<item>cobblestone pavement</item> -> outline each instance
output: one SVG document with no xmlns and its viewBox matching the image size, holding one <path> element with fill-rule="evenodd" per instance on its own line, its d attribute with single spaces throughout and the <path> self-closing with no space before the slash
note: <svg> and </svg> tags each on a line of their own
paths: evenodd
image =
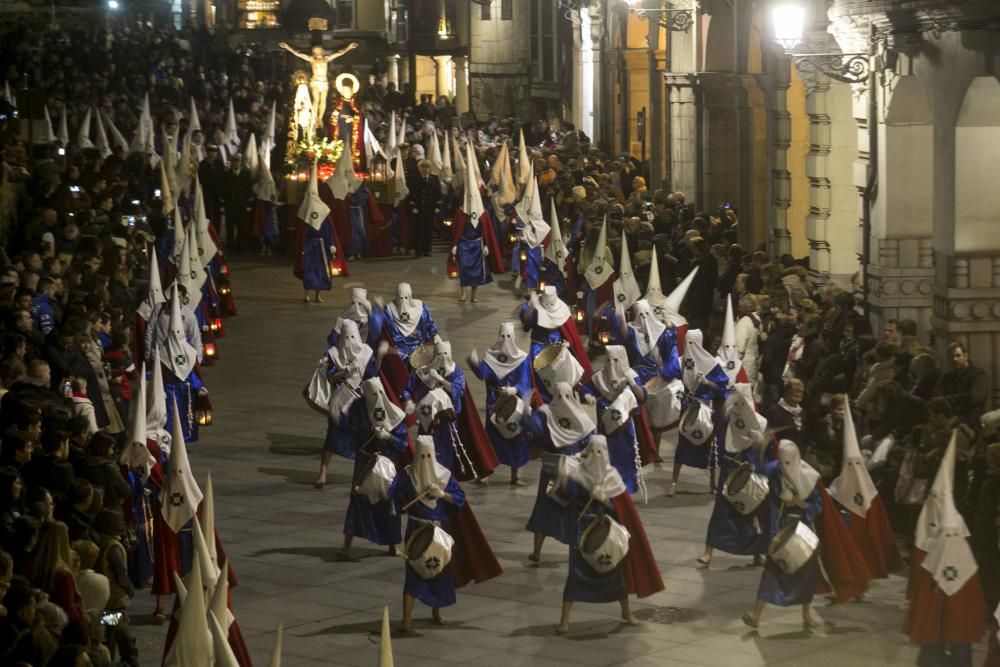
<svg viewBox="0 0 1000 667">
<path fill-rule="evenodd" d="M 266 665 L 279 623 L 284 625 L 284 665 L 376 665 L 382 606 L 388 604 L 394 622 L 400 618 L 403 563 L 361 540 L 356 541 L 350 561 L 339 556 L 352 464 L 337 458 L 332 464 L 330 482 L 322 491 L 313 489 L 325 428 L 322 418 L 307 408 L 300 394 L 324 348 L 325 337 L 354 285 L 391 299 L 398 281 L 410 281 L 416 297 L 426 300 L 444 337 L 454 342 L 454 358 L 462 363 L 473 347 L 483 350 L 495 340 L 498 323 L 510 317 L 517 303 L 506 280 L 481 290 L 479 304 L 458 304 L 456 281 L 446 279 L 443 251 L 431 259 L 390 258 L 353 263 L 351 277 L 337 282 L 322 304 L 303 304 L 300 287 L 284 258 L 238 259 L 233 265 L 233 285 L 240 316 L 226 321 L 227 336 L 219 343 L 221 363 L 205 371 L 216 423 L 189 450 L 193 468 L 201 483 L 211 471 L 216 493 L 217 527 L 241 584 L 232 591 L 235 613 L 255 662 Z M 826 624 L 812 635 L 803 632 L 798 609 L 766 608 L 759 632 L 749 632 L 738 617 L 752 606 L 761 572 L 745 559 L 718 554 L 708 570 L 696 569 L 711 508 L 707 475 L 685 470 L 675 499 L 662 496 L 669 477 L 669 459 L 663 468 L 647 468 L 650 501 L 639 509 L 666 583 L 666 592 L 632 604 L 638 616 L 648 620 L 635 629 L 618 623 L 618 605 L 576 605 L 568 637 L 554 637 L 568 557 L 566 547 L 547 540 L 540 567 L 528 567 L 531 536 L 524 528 L 533 503 L 539 463 L 529 463 L 522 475 L 529 485 L 515 489 L 509 485 L 507 468 L 499 469 L 486 489 L 467 483 L 464 489 L 505 571 L 500 578 L 459 590 L 457 604 L 445 610 L 446 627 L 430 625 L 430 610 L 417 603 L 413 634 L 393 639 L 396 664 L 410 667 L 447 664 L 504 665 L 721 665 L 741 667 L 764 664 L 810 666 L 915 664 L 916 653 L 899 630 L 905 603 L 905 578 L 876 582 L 864 601 L 835 607 L 817 599 L 815 612 Z M 143 665 L 159 665 L 166 627 L 150 625 L 151 595 L 140 590 L 132 606 Z M 482 384 L 470 379 L 479 409 L 485 404 Z M 665 436 L 664 455 L 671 453 L 675 439 Z"/>
</svg>

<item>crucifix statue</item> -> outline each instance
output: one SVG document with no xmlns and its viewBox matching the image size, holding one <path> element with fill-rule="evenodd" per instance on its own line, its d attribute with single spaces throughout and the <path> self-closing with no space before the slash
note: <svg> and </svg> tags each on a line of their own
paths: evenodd
<svg viewBox="0 0 1000 667">
<path fill-rule="evenodd" d="M 331 61 L 358 47 L 357 42 L 352 42 L 339 51 L 328 53 L 320 46 L 314 46 L 308 54 L 294 49 L 285 42 L 280 42 L 279 47 L 287 50 L 297 57 L 310 63 L 312 71 L 312 75 L 309 85 L 312 96 L 313 126 L 317 130 L 322 127 L 329 87 L 328 76 L 328 66 Z"/>
</svg>

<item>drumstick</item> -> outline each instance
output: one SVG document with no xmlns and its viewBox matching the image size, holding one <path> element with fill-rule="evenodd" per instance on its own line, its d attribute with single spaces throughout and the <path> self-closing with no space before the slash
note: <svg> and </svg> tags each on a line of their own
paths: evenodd
<svg viewBox="0 0 1000 667">
<path fill-rule="evenodd" d="M 361 445 L 360 449 L 364 450 L 364 448 L 377 436 L 374 434 Z M 357 493 L 359 485 L 355 479 L 352 479 L 352 489 Z"/>
<path fill-rule="evenodd" d="M 591 496 L 588 500 L 583 509 L 578 515 L 578 520 L 585 514 L 590 505 L 593 501 L 593 496 Z"/>
<path fill-rule="evenodd" d="M 427 496 L 430 491 L 430 488 L 427 488 L 415 498 L 409 502 L 402 506 L 401 511 L 407 511 L 409 507 L 413 505 L 419 501 L 426 496 Z"/>
</svg>

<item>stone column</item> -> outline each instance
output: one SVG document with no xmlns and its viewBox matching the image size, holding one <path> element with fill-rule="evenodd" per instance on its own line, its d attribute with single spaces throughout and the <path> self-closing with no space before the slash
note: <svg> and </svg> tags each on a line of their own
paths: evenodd
<svg viewBox="0 0 1000 667">
<path fill-rule="evenodd" d="M 459 113 L 469 112 L 470 106 L 469 77 L 468 58 L 465 56 L 456 56 L 454 59 L 454 70 L 456 86 L 455 95 L 456 108 Z"/>
<path fill-rule="evenodd" d="M 442 95 L 449 95 L 452 89 L 451 80 L 451 56 L 445 55 L 433 56 L 433 61 L 435 65 L 435 96 L 438 97 Z"/>
<path fill-rule="evenodd" d="M 829 175 L 831 148 L 832 125 L 828 105 L 831 82 L 829 76 L 799 60 L 796 64 L 806 88 L 806 112 L 809 118 L 809 150 L 806 160 L 806 173 L 809 183 L 809 213 L 806 218 L 806 234 L 809 245 L 810 272 L 815 276 L 828 276 L 831 270 L 830 247 L 827 237 L 827 227 L 831 215 L 832 191 Z"/>
<path fill-rule="evenodd" d="M 664 77 L 669 97 L 669 133 L 670 137 L 669 162 L 670 190 L 684 192 L 687 202 L 695 203 L 698 193 L 698 171 L 699 167 L 697 113 L 697 78 L 695 74 L 681 74 L 665 73 Z"/>
<path fill-rule="evenodd" d="M 573 73 L 573 121 L 577 129 L 584 132 L 588 137 L 593 137 L 594 125 L 594 117 L 593 108 L 595 101 L 594 97 L 595 83 L 594 73 L 595 67 L 595 53 L 592 35 L 592 25 L 591 10 L 583 6 L 579 11 L 579 23 L 574 23 L 574 46 L 579 54 L 578 58 L 573 59 L 574 66 Z"/>
<path fill-rule="evenodd" d="M 787 155 L 791 142 L 791 116 L 787 107 L 787 95 L 790 84 L 790 60 L 783 54 L 776 54 L 773 72 L 770 108 L 772 119 L 771 164 L 771 188 L 772 192 L 770 233 L 768 246 L 772 258 L 791 253 L 791 235 L 788 229 L 788 210 L 791 204 L 791 178 L 787 163 Z"/>
<path fill-rule="evenodd" d="M 604 23 L 605 18 L 601 11 L 601 3 L 594 3 L 590 9 L 590 33 L 592 52 L 592 82 L 593 100 L 590 123 L 592 131 L 587 133 L 594 145 L 607 139 L 603 130 L 604 122 L 602 115 L 604 106 L 602 97 L 609 92 L 602 86 L 602 78 Z"/>
<path fill-rule="evenodd" d="M 394 84 L 398 91 L 400 86 L 399 71 L 399 64 L 400 56 L 397 54 L 393 54 L 389 56 L 388 63 L 388 82 Z"/>
</svg>

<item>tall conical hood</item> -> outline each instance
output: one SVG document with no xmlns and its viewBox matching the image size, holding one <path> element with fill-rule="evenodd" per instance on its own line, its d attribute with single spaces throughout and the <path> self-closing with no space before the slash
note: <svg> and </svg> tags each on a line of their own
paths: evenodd
<svg viewBox="0 0 1000 667">
<path fill-rule="evenodd" d="M 176 205 L 176 198 L 171 185 L 171 180 L 168 173 L 168 169 L 167 160 L 160 161 L 160 187 L 164 213 L 168 214 L 174 210 Z"/>
<path fill-rule="evenodd" d="M 558 270 L 565 275 L 565 266 L 568 253 L 562 235 L 554 196 L 550 201 L 550 241 L 545 251 L 545 257 L 557 266 Z"/>
<path fill-rule="evenodd" d="M 140 153 L 149 154 L 154 153 L 153 142 L 153 123 L 150 108 L 148 92 L 146 93 L 141 106 L 140 115 L 131 147 L 131 151 Z"/>
<path fill-rule="evenodd" d="M 281 667 L 282 640 L 283 630 L 283 626 L 279 625 L 276 638 L 269 665 L 269 667 Z"/>
<path fill-rule="evenodd" d="M 200 566 L 202 575 L 202 579 L 206 584 L 206 590 L 210 592 L 214 589 L 215 583 L 219 576 L 219 567 L 211 560 L 211 555 L 208 550 L 208 541 L 199 521 L 196 517 L 191 523 L 193 539 L 193 549 L 198 555 L 198 562 Z"/>
<path fill-rule="evenodd" d="M 518 216 L 524 224 L 523 237 L 529 248 L 535 248 L 542 245 L 550 230 L 549 226 L 545 221 L 541 210 L 540 195 L 538 190 L 533 168 L 529 166 L 529 179 L 524 189 L 522 198 L 515 206 Z"/>
<path fill-rule="evenodd" d="M 238 151 L 240 146 L 240 141 L 236 123 L 233 101 L 230 96 L 227 112 L 224 131 L 226 143 L 232 152 Z"/>
<path fill-rule="evenodd" d="M 244 153 L 244 163 L 252 177 L 255 176 L 260 165 L 256 138 L 252 131 L 248 136 Z"/>
<path fill-rule="evenodd" d="M 451 146 L 447 132 L 443 147 L 442 172 L 442 178 L 446 183 L 450 183 L 454 176 L 454 172 L 452 164 L 451 151 Z"/>
<path fill-rule="evenodd" d="M 164 667 L 203 667 L 214 664 L 214 648 L 213 637 L 207 621 L 207 612 L 201 568 L 197 561 L 199 555 L 195 551 L 194 559 L 187 584 L 187 594 L 181 607 L 177 633 L 164 662 Z"/>
<path fill-rule="evenodd" d="M 172 437 L 167 476 L 161 494 L 162 507 L 161 511 L 165 522 L 175 534 L 179 534 L 182 528 L 195 517 L 197 508 L 203 499 L 203 495 L 195 479 L 188 457 L 176 401 L 173 397 L 173 422 Z"/>
<path fill-rule="evenodd" d="M 178 270 L 177 280 L 185 287 L 189 300 L 190 307 L 193 311 L 201 301 L 202 297 L 201 289 L 207 278 L 205 270 L 198 257 L 197 232 L 193 221 L 186 227 L 186 241 L 183 248 Z"/>
<path fill-rule="evenodd" d="M 96 142 L 95 146 L 102 158 L 107 158 L 112 152 L 106 131 L 102 119 L 102 115 L 99 108 L 96 111 Z"/>
<path fill-rule="evenodd" d="M 219 566 L 215 537 L 215 528 L 214 489 L 211 474 L 208 470 L 199 519 L 203 532 L 206 538 L 206 546 L 212 563 L 217 567 Z"/>
<path fill-rule="evenodd" d="M 228 633 L 227 629 L 223 627 L 224 621 L 219 620 L 216 613 L 210 610 L 207 614 L 207 618 L 213 641 L 214 655 L 214 667 L 241 667 L 232 649 L 228 640 Z"/>
<path fill-rule="evenodd" d="M 122 450 L 120 462 L 130 469 L 139 470 L 143 479 L 148 478 L 151 470 L 156 463 L 146 444 L 147 434 L 146 393 L 147 395 L 146 366 L 143 362 L 140 371 L 138 388 L 134 404 L 134 409 L 130 425 L 130 433 L 131 437 L 128 445 Z"/>
<path fill-rule="evenodd" d="M 533 164 L 531 162 L 527 149 L 524 136 L 523 129 L 519 130 L 519 153 L 518 176 L 518 184 L 523 187 L 527 186 L 530 180 L 534 178 Z"/>
<path fill-rule="evenodd" d="M 398 143 L 397 139 L 395 110 L 391 110 L 388 134 L 386 145 L 386 153 L 389 160 L 392 160 L 395 155 Z"/>
<path fill-rule="evenodd" d="M 392 648 L 388 606 L 384 606 L 383 612 L 380 645 L 380 651 L 378 667 L 394 667 L 394 662 Z"/>
<path fill-rule="evenodd" d="M 268 148 L 267 152 L 270 153 L 274 148 L 276 144 L 276 101 L 273 100 L 265 136 L 262 145 L 266 144 Z M 268 154 L 268 164 L 270 164 L 270 157 Z"/>
<path fill-rule="evenodd" d="M 58 135 L 58 141 L 61 146 L 65 147 L 69 146 L 68 122 L 67 118 L 68 112 L 66 105 L 64 104 L 61 111 L 60 116 Z"/>
<path fill-rule="evenodd" d="M 310 179 L 307 191 L 304 196 L 297 213 L 298 218 L 318 231 L 331 210 L 329 208 L 318 195 L 317 166 L 314 161 L 311 170 Z"/>
<path fill-rule="evenodd" d="M 82 121 L 78 129 L 77 140 L 77 146 L 82 149 L 94 148 L 94 145 L 90 138 L 92 109 L 88 108 Z"/>
<path fill-rule="evenodd" d="M 480 217 L 485 210 L 480 191 L 474 181 L 473 174 L 467 170 L 464 192 L 464 197 L 463 210 L 470 218 L 469 223 L 478 228 Z M 473 149 L 470 142 L 466 148 L 467 155 L 470 160 L 474 159 Z"/>
<path fill-rule="evenodd" d="M 192 96 L 190 99 L 190 105 L 188 123 L 188 133 L 189 135 L 196 131 L 201 131 L 202 129 L 196 103 Z"/>
<path fill-rule="evenodd" d="M 632 268 L 630 252 L 627 241 L 627 236 L 624 232 L 621 237 L 621 245 L 619 271 L 618 277 L 613 286 L 616 307 L 620 307 L 624 310 L 629 308 L 642 296 Z"/>
<path fill-rule="evenodd" d="M 682 304 L 699 268 L 696 266 L 666 298 L 663 304 L 675 313 L 679 314 Z"/>
<path fill-rule="evenodd" d="M 484 187 L 488 184 L 483 177 L 480 168 L 479 162 L 477 156 L 477 159 L 472 161 L 468 166 L 469 169 L 472 169 L 476 177 L 476 181 L 482 189 Z M 470 137 L 467 141 L 467 143 L 472 140 Z"/>
<path fill-rule="evenodd" d="M 367 163 L 371 167 L 374 163 L 375 156 L 381 155 L 384 159 L 386 155 L 380 143 L 375 136 L 371 129 L 370 124 L 366 118 L 364 124 L 363 142 Z"/>
<path fill-rule="evenodd" d="M 351 152 L 347 145 L 342 152 L 335 171 L 331 177 L 327 179 L 326 183 L 330 187 L 334 197 L 341 200 L 345 199 L 349 194 L 353 194 L 362 185 L 362 180 L 357 176 L 354 170 Z"/>
<path fill-rule="evenodd" d="M 190 134 L 186 134 L 182 139 L 182 145 L 179 158 L 175 167 L 174 173 L 178 196 L 184 196 L 190 193 L 192 175 L 192 147 Z"/>
<path fill-rule="evenodd" d="M 190 224 L 194 226 L 196 234 L 197 255 L 202 266 L 207 267 L 218 253 L 218 248 L 212 236 L 204 202 L 204 194 L 196 174 L 194 182 L 194 193 L 193 216 Z M 270 175 L 269 170 L 261 170 Z"/>
<path fill-rule="evenodd" d="M 456 137 L 452 136 L 448 138 L 451 146 L 451 151 L 454 156 L 454 171 L 457 182 L 464 184 L 466 179 L 465 173 L 467 166 L 461 147 L 460 143 Z M 477 180 L 477 184 L 480 188 L 483 184 Z"/>
<path fill-rule="evenodd" d="M 516 187 L 511 172 L 509 153 L 506 143 L 503 143 L 497 155 L 496 162 L 492 169 L 491 176 L 491 183 L 494 187 L 496 192 L 494 196 L 495 203 L 501 207 L 514 202 L 517 194 Z"/>
<path fill-rule="evenodd" d="M 179 290 L 174 286 L 171 302 L 171 313 L 169 321 L 169 329 L 166 340 L 160 342 L 161 360 L 179 380 L 186 380 L 197 362 L 197 350 L 187 341 L 180 307 Z M 176 432 L 174 436 L 176 440 Z"/>
<path fill-rule="evenodd" d="M 607 245 L 607 216 L 605 215 L 601 228 L 595 250 L 590 262 L 585 271 L 585 277 L 591 288 L 596 290 L 600 287 L 611 277 L 613 270 L 609 257 L 609 253 Z"/>
<path fill-rule="evenodd" d="M 127 154 L 130 150 L 130 146 L 128 142 L 124 137 L 113 121 L 112 117 L 103 117 L 112 145 L 119 147 Z"/>
<path fill-rule="evenodd" d="M 161 286 L 160 271 L 158 261 L 157 253 L 155 245 L 150 245 L 149 256 L 149 285 L 147 293 L 145 297 L 138 307 L 137 312 L 144 320 L 148 321 L 154 311 L 155 307 L 166 302 L 166 298 Z"/>
<path fill-rule="evenodd" d="M 726 312 L 724 323 L 724 327 L 720 346 L 717 353 L 720 359 L 724 361 L 738 359 L 738 353 L 736 344 L 735 321 L 732 300 L 732 295 L 727 295 Z"/>
<path fill-rule="evenodd" d="M 147 432 L 162 432 L 166 430 L 167 414 L 167 408 L 165 392 L 163 381 L 159 348 L 155 347 L 152 354 L 152 389 L 149 393 L 148 403 L 146 409 Z"/>
<path fill-rule="evenodd" d="M 658 262 L 658 253 L 654 245 L 651 255 L 651 261 L 648 281 L 644 298 L 652 306 L 662 305 L 666 298 L 662 291 Z"/>
<path fill-rule="evenodd" d="M 929 551 L 936 539 L 948 528 L 953 529 L 965 538 L 970 534 L 962 516 L 958 512 L 954 502 L 954 474 L 957 444 L 955 431 L 953 431 L 948 446 L 939 466 L 933 484 L 921 510 L 916 527 L 915 546 L 925 552 Z"/>
<path fill-rule="evenodd" d="M 431 134 L 429 142 L 427 159 L 431 162 L 431 173 L 436 176 L 441 176 L 443 164 L 437 131 L 435 129 Z"/>
<path fill-rule="evenodd" d="M 394 200 L 393 204 L 397 206 L 408 197 L 409 193 L 406 183 L 405 171 L 403 159 L 401 153 L 397 151 L 395 155 L 395 164 L 393 169 L 394 185 Z"/>
<path fill-rule="evenodd" d="M 839 501 L 841 505 L 860 517 L 864 518 L 878 492 L 865 465 L 858 442 L 850 407 L 845 410 L 843 425 L 843 460 L 840 475 L 830 485 L 829 492 L 832 497 Z"/>
<path fill-rule="evenodd" d="M 53 124 L 47 103 L 43 106 L 44 114 L 44 118 L 46 125 L 46 134 L 48 143 L 55 143 L 58 139 L 55 133 Z"/>
</svg>

